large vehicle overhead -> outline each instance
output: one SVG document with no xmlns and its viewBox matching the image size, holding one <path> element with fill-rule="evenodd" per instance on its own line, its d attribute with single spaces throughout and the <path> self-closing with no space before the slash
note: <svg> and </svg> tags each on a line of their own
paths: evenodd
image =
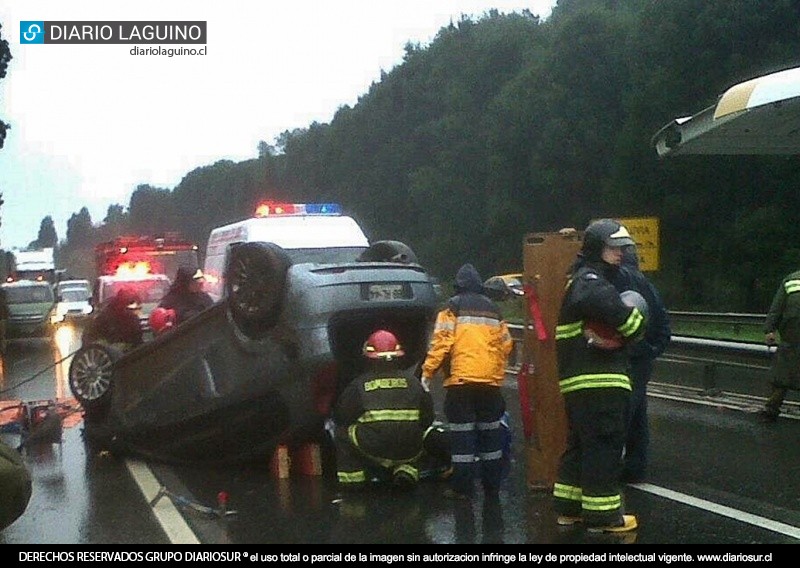
<svg viewBox="0 0 800 568">
<path fill-rule="evenodd" d="M 15 250 L 12 252 L 13 256 L 13 266 L 10 267 L 8 281 L 26 280 L 35 281 L 44 281 L 52 284 L 56 284 L 56 270 L 54 256 L 54 248 L 48 248 L 28 250 Z"/>
<path fill-rule="evenodd" d="M 209 290 L 218 299 L 212 307 L 123 355 L 98 343 L 85 346 L 73 358 L 68 376 L 72 392 L 86 409 L 87 432 L 111 436 L 117 448 L 160 460 L 183 462 L 237 461 L 268 456 L 278 444 L 317 440 L 323 436 L 323 424 L 338 393 L 365 366 L 361 352 L 363 343 L 375 329 L 389 329 L 405 347 L 404 363 L 409 369 L 419 364 L 427 350 L 430 329 L 439 303 L 432 281 L 409 247 L 397 241 L 370 242 L 357 223 L 334 204 L 315 205 L 267 203 L 259 208 L 255 217 L 213 229 L 209 239 L 204 271 Z"/>
<path fill-rule="evenodd" d="M 663 127 L 653 136 L 652 143 L 661 157 L 689 154 L 725 154 L 732 155 L 797 154 L 800 150 L 800 138 L 797 134 L 800 130 L 800 67 L 760 76 L 732 86 L 723 93 L 715 104 L 691 116 L 674 119 Z"/>
</svg>

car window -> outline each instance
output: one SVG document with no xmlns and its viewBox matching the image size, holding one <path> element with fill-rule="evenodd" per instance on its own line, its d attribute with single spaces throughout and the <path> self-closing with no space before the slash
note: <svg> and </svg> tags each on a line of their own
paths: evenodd
<svg viewBox="0 0 800 568">
<path fill-rule="evenodd" d="M 68 302 L 80 302 L 88 300 L 90 295 L 88 291 L 89 290 L 77 288 L 63 289 L 60 294 L 61 301 Z"/>
<path fill-rule="evenodd" d="M 294 264 L 305 263 L 331 264 L 355 262 L 356 260 L 366 249 L 365 247 L 336 247 L 332 248 L 313 248 L 291 249 L 285 249 Z"/>
<path fill-rule="evenodd" d="M 52 289 L 48 286 L 34 286 L 30 287 L 10 287 L 6 288 L 7 303 L 12 304 L 23 304 L 53 302 L 54 298 Z"/>
</svg>

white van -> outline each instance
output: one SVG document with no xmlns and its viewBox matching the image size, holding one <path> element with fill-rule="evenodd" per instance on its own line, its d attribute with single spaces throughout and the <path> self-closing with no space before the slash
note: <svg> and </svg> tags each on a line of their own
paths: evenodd
<svg viewBox="0 0 800 568">
<path fill-rule="evenodd" d="M 205 279 L 205 290 L 217 301 L 224 296 L 224 276 L 231 249 L 240 243 L 256 242 L 273 243 L 286 251 L 293 263 L 311 262 L 320 263 L 354 262 L 370 245 L 367 238 L 357 223 L 351 217 L 341 216 L 341 208 L 335 204 L 270 204 L 259 206 L 254 217 L 215 229 L 211 232 L 206 250 L 204 271 Z"/>
</svg>

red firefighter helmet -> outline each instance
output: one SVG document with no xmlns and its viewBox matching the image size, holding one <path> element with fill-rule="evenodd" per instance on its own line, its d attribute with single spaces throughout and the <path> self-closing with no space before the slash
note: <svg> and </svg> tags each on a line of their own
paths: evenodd
<svg viewBox="0 0 800 568">
<path fill-rule="evenodd" d="M 604 350 L 616 350 L 621 348 L 624 344 L 624 340 L 621 334 L 616 329 L 611 326 L 599 321 L 589 320 L 584 323 L 583 333 L 590 345 L 596 348 Z"/>
<path fill-rule="evenodd" d="M 175 310 L 161 307 L 156 307 L 151 313 L 148 320 L 151 329 L 157 334 L 167 330 L 175 325 L 176 317 Z"/>
<path fill-rule="evenodd" d="M 402 347 L 394 334 L 385 330 L 379 330 L 372 333 L 364 344 L 362 352 L 365 357 L 372 359 L 382 359 L 390 361 L 397 357 L 404 356 L 404 351 Z"/>
</svg>

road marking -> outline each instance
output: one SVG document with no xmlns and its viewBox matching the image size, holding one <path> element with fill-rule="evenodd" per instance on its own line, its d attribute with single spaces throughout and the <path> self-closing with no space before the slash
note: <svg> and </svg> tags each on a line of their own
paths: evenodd
<svg viewBox="0 0 800 568">
<path fill-rule="evenodd" d="M 164 496 L 151 509 L 172 544 L 200 544 L 199 540 L 189 526 L 180 512 L 168 497 Z M 126 459 L 125 463 L 129 472 L 139 487 L 148 504 L 158 495 L 161 485 L 147 465 L 139 461 Z"/>
<path fill-rule="evenodd" d="M 630 484 L 630 487 L 704 510 L 758 527 L 789 536 L 796 539 L 800 539 L 800 528 L 719 504 L 682 493 L 647 483 Z"/>
</svg>

